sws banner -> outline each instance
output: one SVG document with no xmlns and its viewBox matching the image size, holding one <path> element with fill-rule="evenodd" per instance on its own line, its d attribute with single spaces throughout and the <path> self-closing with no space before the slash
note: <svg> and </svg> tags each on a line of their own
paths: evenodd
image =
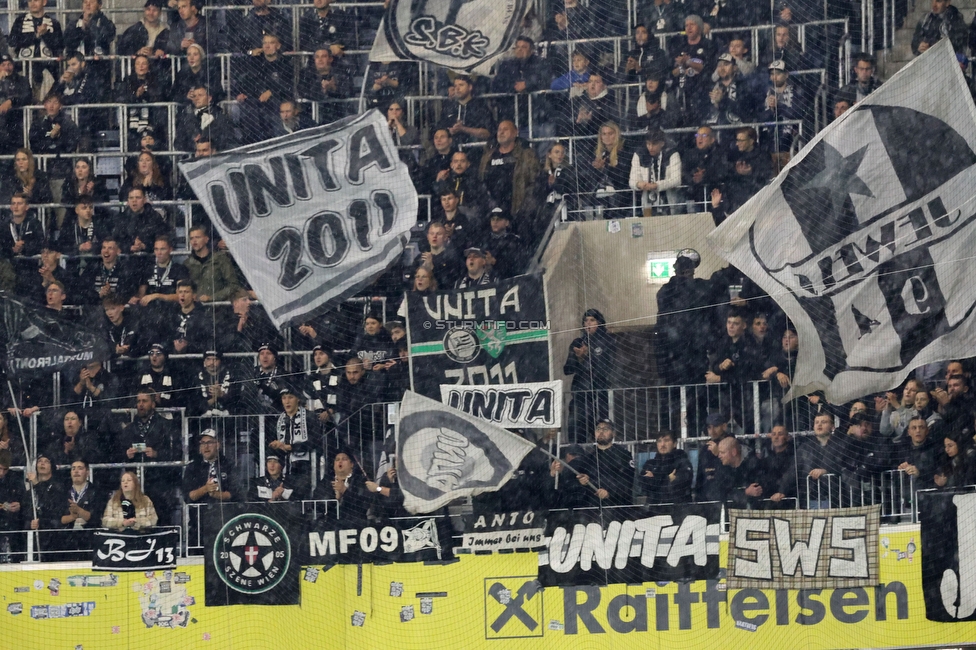
<svg viewBox="0 0 976 650">
<path fill-rule="evenodd" d="M 377 110 L 200 160 L 179 164 L 182 171 L 276 326 L 307 314 L 324 310 L 370 283 L 400 257 L 411 226 L 416 222 L 417 195 L 405 164 L 400 160 L 384 117 Z"/>
<path fill-rule="evenodd" d="M 510 552 L 542 549 L 546 543 L 546 523 L 547 511 L 480 512 L 476 509 L 473 514 L 464 518 L 464 527 L 461 544 L 455 549 L 456 553 L 488 554 L 496 552 Z"/>
<path fill-rule="evenodd" d="M 413 390 L 432 399 L 441 399 L 441 385 L 502 385 L 550 381 L 549 356 L 549 329 L 542 277 L 538 274 L 520 276 L 485 286 L 440 291 L 427 295 L 407 294 L 411 378 Z"/>
<path fill-rule="evenodd" d="M 918 492 L 918 502 L 922 550 L 922 585 L 927 619 L 942 622 L 976 621 L 976 494 L 970 493 L 936 492 Z"/>
<path fill-rule="evenodd" d="M 550 511 L 547 523 L 547 547 L 539 552 L 539 580 L 543 586 L 630 584 L 646 582 L 703 580 L 716 578 L 719 570 L 720 504 L 690 504 L 667 506 L 633 506 Z"/>
<path fill-rule="evenodd" d="M 505 2 L 490 0 L 391 0 L 370 53 L 369 61 L 378 62 L 403 61 L 426 61 L 457 70 L 487 74 L 497 56 L 511 48 L 520 32 L 523 19 L 530 5 L 526 0 L 512 0 Z"/>
<path fill-rule="evenodd" d="M 451 529 L 449 520 L 443 516 L 422 518 L 392 519 L 365 526 L 353 526 L 340 521 L 327 521 L 317 522 L 303 535 L 298 558 L 301 565 L 350 564 L 381 562 L 416 562 L 442 560 L 450 557 Z"/>
<path fill-rule="evenodd" d="M 441 385 L 441 400 L 446 405 L 507 428 L 562 428 L 562 381 L 553 381 L 507 385 L 479 385 L 475 386 Z"/>
<path fill-rule="evenodd" d="M 93 536 L 92 568 L 96 570 L 119 571 L 138 571 L 167 569 L 176 567 L 180 546 L 180 532 L 178 528 L 142 533 L 128 533 L 98 530 L 94 531 Z"/>
<path fill-rule="evenodd" d="M 201 512 L 204 549 L 205 606 L 242 605 L 294 605 L 300 603 L 299 574 L 300 564 L 296 556 L 303 520 L 301 504 L 293 503 L 253 504 L 209 504 Z"/>
<path fill-rule="evenodd" d="M 728 584 L 730 589 L 839 589 L 878 585 L 878 539 L 880 520 L 880 506 L 826 510 L 799 510 L 765 511 L 730 510 L 728 570 Z"/>
</svg>

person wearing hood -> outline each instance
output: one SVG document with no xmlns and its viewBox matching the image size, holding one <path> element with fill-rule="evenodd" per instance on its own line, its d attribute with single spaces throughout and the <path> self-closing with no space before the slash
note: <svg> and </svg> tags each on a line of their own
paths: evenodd
<svg viewBox="0 0 976 650">
<path fill-rule="evenodd" d="M 651 38 L 648 28 L 639 23 L 634 29 L 634 45 L 627 55 L 625 66 L 626 82 L 639 82 L 648 73 L 659 75 L 667 74 L 667 55 L 660 46 L 656 38 Z"/>
<path fill-rule="evenodd" d="M 710 332 L 705 316 L 710 309 L 712 289 L 709 281 L 702 278 L 695 278 L 695 270 L 701 262 L 700 254 L 692 248 L 678 250 L 673 266 L 674 274 L 658 292 L 657 297 L 658 322 L 656 330 L 658 365 L 667 385 L 695 384 L 699 382 L 706 369 L 705 351 Z"/>
<path fill-rule="evenodd" d="M 951 4 L 951 0 L 931 0 L 931 12 L 925 15 L 916 25 L 911 44 L 912 52 L 916 55 L 921 55 L 944 37 L 949 37 L 955 52 L 964 52 L 967 44 L 967 33 L 965 21 L 960 11 Z M 969 43 L 976 42 L 974 30 L 970 28 L 969 35 Z"/>
<path fill-rule="evenodd" d="M 368 371 L 385 371 L 389 363 L 396 358 L 396 352 L 390 334 L 383 326 L 382 317 L 377 313 L 370 313 L 365 317 L 363 329 L 358 335 L 353 348 L 358 351 L 358 356 L 363 362 L 364 368 Z"/>
<path fill-rule="evenodd" d="M 574 394 L 570 407 L 571 419 L 573 426 L 569 437 L 571 442 L 581 442 L 594 430 L 597 422 L 609 416 L 609 400 L 607 391 L 611 386 L 616 354 L 616 342 L 606 328 L 606 319 L 598 309 L 588 309 L 583 313 L 581 335 L 570 344 L 568 356 L 563 368 L 564 374 L 573 376 L 571 388 Z"/>
<path fill-rule="evenodd" d="M 676 150 L 667 148 L 667 140 L 663 131 L 655 130 L 647 133 L 645 137 L 645 149 L 637 151 L 633 154 L 629 177 L 630 188 L 641 192 L 641 205 L 644 216 L 670 214 L 670 206 L 678 204 L 677 190 L 681 184 L 681 156 Z"/>
</svg>

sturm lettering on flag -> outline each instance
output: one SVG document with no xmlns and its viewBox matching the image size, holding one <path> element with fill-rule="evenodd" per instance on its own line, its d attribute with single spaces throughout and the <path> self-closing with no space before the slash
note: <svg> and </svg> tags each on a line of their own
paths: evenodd
<svg viewBox="0 0 976 650">
<path fill-rule="evenodd" d="M 970 245 L 976 235 L 976 208 L 970 191 L 976 181 L 976 112 L 950 46 L 942 43 L 917 59 L 812 140 L 771 185 L 767 186 L 708 237 L 725 258 L 752 278 L 781 305 L 797 327 L 800 343 L 791 397 L 823 389 L 834 404 L 895 386 L 916 366 L 969 354 L 976 331 L 976 285 L 969 280 L 975 270 Z"/>
<path fill-rule="evenodd" d="M 235 258 L 245 261 L 241 268 L 276 326 L 326 308 L 370 283 L 400 256 L 411 225 L 416 221 L 417 194 L 405 165 L 399 158 L 385 121 L 377 110 L 365 114 L 241 148 L 200 161 L 181 164 L 181 169 Z"/>
</svg>

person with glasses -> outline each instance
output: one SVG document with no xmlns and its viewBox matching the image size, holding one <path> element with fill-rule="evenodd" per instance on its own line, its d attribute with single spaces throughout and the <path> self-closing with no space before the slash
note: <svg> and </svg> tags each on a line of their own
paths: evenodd
<svg viewBox="0 0 976 650">
<path fill-rule="evenodd" d="M 183 498 L 189 503 L 207 503 L 233 501 L 237 498 L 238 491 L 235 469 L 231 463 L 220 451 L 220 445 L 214 429 L 206 429 L 200 433 L 198 445 L 199 455 L 185 468 L 183 476 Z"/>
<path fill-rule="evenodd" d="M 635 472 L 635 464 L 632 454 L 626 446 L 614 444 L 614 424 L 605 418 L 598 421 L 594 433 L 596 444 L 595 450 L 584 455 L 578 467 L 580 473 L 575 477 L 579 484 L 588 488 L 592 485 L 597 489 L 589 493 L 590 505 L 614 506 L 621 505 L 629 505 L 633 503 L 633 487 Z"/>
</svg>

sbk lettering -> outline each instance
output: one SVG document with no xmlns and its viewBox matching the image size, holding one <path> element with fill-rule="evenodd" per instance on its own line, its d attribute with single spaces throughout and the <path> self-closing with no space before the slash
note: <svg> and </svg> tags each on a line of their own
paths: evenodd
<svg viewBox="0 0 976 650">
<path fill-rule="evenodd" d="M 407 44 L 460 59 L 479 58 L 485 57 L 491 40 L 478 30 L 470 31 L 456 24 L 445 24 L 431 16 L 422 16 L 412 21 L 409 32 L 404 35 L 404 40 Z"/>
</svg>

